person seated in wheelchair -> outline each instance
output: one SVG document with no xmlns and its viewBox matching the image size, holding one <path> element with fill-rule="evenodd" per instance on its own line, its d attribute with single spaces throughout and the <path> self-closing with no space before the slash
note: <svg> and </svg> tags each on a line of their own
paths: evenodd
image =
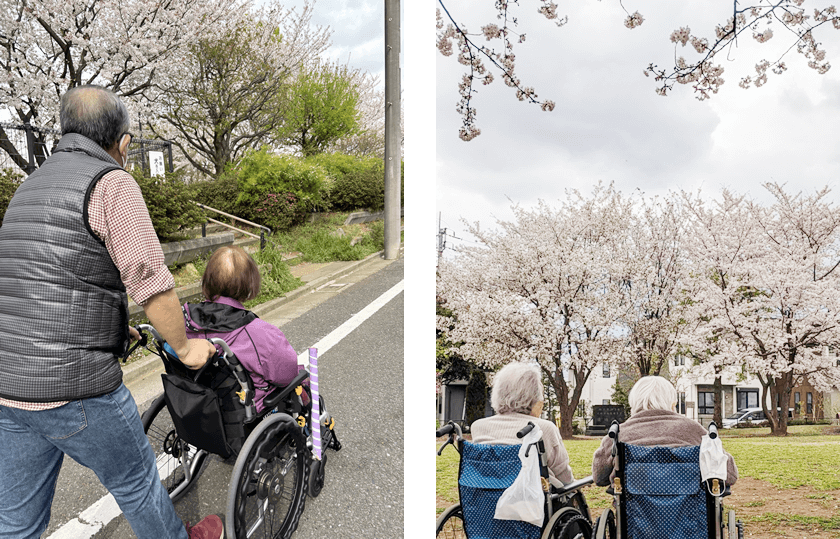
<svg viewBox="0 0 840 539">
<path fill-rule="evenodd" d="M 543 399 L 544 391 L 538 364 L 514 361 L 506 365 L 494 376 L 491 397 L 491 405 L 497 415 L 476 420 L 471 426 L 472 442 L 477 444 L 500 445 L 518 445 L 522 443 L 516 434 L 531 421 L 541 429 L 549 473 L 549 480 L 555 488 L 571 483 L 574 479 L 569 462 L 569 456 L 564 446 L 557 426 L 550 421 L 540 418 L 544 403 Z"/>
<path fill-rule="evenodd" d="M 205 301 L 195 304 L 184 304 L 183 308 L 188 338 L 220 338 L 225 341 L 252 378 L 255 391 L 254 401 L 257 414 L 263 410 L 265 397 L 277 386 L 285 385 L 292 381 L 303 367 L 298 365 L 297 355 L 282 331 L 278 328 L 262 320 L 243 306 L 243 302 L 253 299 L 259 294 L 261 282 L 259 270 L 253 258 L 241 248 L 234 246 L 225 246 L 212 253 L 200 282 Z M 305 391 L 301 396 L 307 404 L 308 397 Z"/>
<path fill-rule="evenodd" d="M 620 425 L 620 435 L 622 443 L 639 446 L 689 447 L 701 445 L 702 437 L 707 434 L 706 429 L 698 422 L 676 413 L 677 392 L 671 382 L 661 376 L 644 376 L 634 385 L 628 396 L 632 416 Z M 613 440 L 607 434 L 593 456 L 592 473 L 595 484 L 599 486 L 607 486 L 612 484 L 617 464 L 612 455 Z M 737 467 L 731 454 L 727 453 L 727 486 L 733 485 L 737 481 L 738 475 Z"/>
</svg>

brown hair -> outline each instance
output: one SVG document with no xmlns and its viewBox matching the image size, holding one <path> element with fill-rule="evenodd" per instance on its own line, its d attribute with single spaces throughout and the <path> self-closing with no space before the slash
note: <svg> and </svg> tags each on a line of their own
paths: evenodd
<svg viewBox="0 0 840 539">
<path fill-rule="evenodd" d="M 203 294 L 207 300 L 214 301 L 220 296 L 229 297 L 241 302 L 255 298 L 259 293 L 261 281 L 259 270 L 254 260 L 242 248 L 233 246 L 224 246 L 213 253 L 208 262 L 201 282 Z"/>
</svg>

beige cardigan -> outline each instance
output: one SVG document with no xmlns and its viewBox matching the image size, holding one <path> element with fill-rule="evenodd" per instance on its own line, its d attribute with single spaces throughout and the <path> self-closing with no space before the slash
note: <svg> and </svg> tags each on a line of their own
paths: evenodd
<svg viewBox="0 0 840 539">
<path fill-rule="evenodd" d="M 630 419 L 620 425 L 619 434 L 619 442 L 641 446 L 656 446 L 679 447 L 700 445 L 702 438 L 708 431 L 697 422 L 671 411 L 659 410 L 645 410 L 632 415 Z M 615 475 L 613 459 L 611 455 L 612 441 L 607 434 L 603 439 L 593 458 L 592 473 L 596 485 L 605 486 L 610 484 Z M 726 452 L 728 458 L 726 485 L 733 485 L 738 477 L 738 471 L 732 456 Z"/>
<path fill-rule="evenodd" d="M 556 480 L 560 481 L 564 484 L 570 483 L 573 479 L 572 471 L 569 465 L 569 456 L 564 446 L 557 426 L 550 421 L 524 414 L 515 413 L 500 414 L 477 420 L 471 425 L 472 443 L 495 445 L 521 445 L 521 440 L 516 437 L 516 433 L 524 427 L 531 421 L 542 430 L 550 479 L 554 478 L 553 484 L 561 486 Z"/>
</svg>

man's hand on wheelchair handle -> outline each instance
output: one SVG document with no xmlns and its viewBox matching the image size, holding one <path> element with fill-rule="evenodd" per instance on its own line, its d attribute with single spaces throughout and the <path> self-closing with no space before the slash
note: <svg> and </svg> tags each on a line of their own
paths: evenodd
<svg viewBox="0 0 840 539">
<path fill-rule="evenodd" d="M 216 347 L 209 341 L 204 339 L 187 339 L 187 350 L 177 350 L 176 352 L 181 362 L 191 369 L 199 369 L 211 358 L 217 353 Z"/>
</svg>

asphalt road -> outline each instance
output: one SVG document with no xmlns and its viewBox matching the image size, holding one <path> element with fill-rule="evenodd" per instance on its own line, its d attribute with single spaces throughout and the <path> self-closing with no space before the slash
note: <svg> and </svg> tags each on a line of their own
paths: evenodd
<svg viewBox="0 0 840 539">
<path fill-rule="evenodd" d="M 294 539 L 310 539 L 332 536 L 347 538 L 389 539 L 403 536 L 404 505 L 403 501 L 404 453 L 403 430 L 404 405 L 403 392 L 403 315 L 404 294 L 400 292 L 351 332 L 318 357 L 320 390 L 335 421 L 335 430 L 343 447 L 338 453 L 328 449 L 325 484 L 319 498 L 308 498 Z M 317 294 L 298 300 L 311 304 L 304 310 L 295 305 L 263 318 L 280 326 L 295 349 L 302 352 L 322 339 L 404 279 L 404 259 L 398 259 L 343 278 Z M 50 526 L 43 537 L 50 539 L 82 537 L 109 538 L 135 537 L 124 518 L 110 515 L 107 502 L 99 510 L 97 505 L 107 493 L 90 471 L 67 459 L 59 477 Z M 195 523 L 208 514 L 224 514 L 232 464 L 213 456 L 192 490 L 176 504 L 176 511 L 183 520 Z M 142 413 L 158 390 L 159 376 L 154 372 L 145 383 L 130 387 Z M 106 522 L 95 534 L 68 527 L 67 522 Z M 289 319 L 289 311 L 295 309 L 294 318 Z"/>
</svg>

